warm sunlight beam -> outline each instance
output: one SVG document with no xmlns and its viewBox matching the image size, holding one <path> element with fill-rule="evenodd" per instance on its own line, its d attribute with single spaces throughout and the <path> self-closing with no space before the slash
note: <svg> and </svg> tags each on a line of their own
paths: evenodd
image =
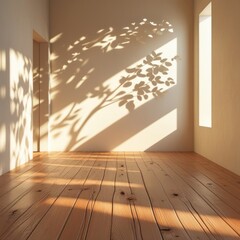
<svg viewBox="0 0 240 240">
<path fill-rule="evenodd" d="M 112 150 L 117 151 L 138 151 L 140 148 L 142 152 L 146 150 L 152 146 L 172 133 L 177 130 L 177 109 L 175 109 L 150 125 L 133 136 Z"/>
<path fill-rule="evenodd" d="M 45 178 L 46 176 L 37 176 L 33 179 L 29 179 L 25 180 L 26 182 L 33 183 L 39 183 L 44 182 L 44 184 L 53 184 L 57 186 L 61 186 L 65 184 L 66 180 L 66 179 L 53 178 L 49 177 Z M 96 185 L 109 186 L 113 186 L 115 182 L 111 181 L 105 181 L 103 182 L 99 180 L 88 180 L 88 184 L 86 184 L 85 183 L 84 188 L 90 187 L 89 188 Z M 79 190 L 80 180 L 75 179 L 77 180 L 72 180 L 70 184 L 72 188 L 73 187 L 78 187 Z M 131 187 L 134 189 L 139 188 L 137 189 L 143 188 L 143 185 L 134 183 L 132 184 L 131 182 Z M 121 187 L 129 187 L 129 183 L 122 182 L 118 182 L 118 186 Z"/>
<path fill-rule="evenodd" d="M 54 205 L 61 207 L 69 208 L 73 207 L 73 200 L 75 199 L 64 197 L 59 197 L 56 202 L 54 198 L 49 198 L 44 201 L 44 204 L 51 205 L 54 201 Z M 120 209 L 122 211 L 115 211 L 114 214 L 115 217 L 128 218 L 132 218 L 132 216 L 127 215 L 129 208 L 129 204 L 113 203 L 113 208 Z M 94 203 L 97 205 L 96 203 L 102 203 L 98 205 L 101 206 L 93 209 L 96 213 L 108 214 L 111 215 L 113 211 L 106 212 L 106 209 L 112 209 L 112 203 L 110 202 L 103 202 L 98 200 Z M 205 219 L 206 217 L 210 223 L 218 222 L 224 220 L 218 216 L 208 215 L 203 213 L 199 215 Z M 185 219 L 192 219 L 192 213 L 179 210 L 177 210 L 175 214 L 179 217 Z M 85 208 L 81 206 L 87 206 L 91 200 L 82 199 L 78 199 L 79 203 L 74 206 L 84 211 L 85 211 Z M 218 228 L 219 233 L 223 236 L 233 237 L 235 240 L 235 231 L 230 232 L 223 228 L 222 229 Z M 163 216 L 168 216 L 173 213 L 170 209 L 162 209 L 154 207 L 154 212 L 161 211 Z M 148 207 L 138 205 L 135 202 L 135 206 L 139 212 L 147 212 L 151 209 Z M 143 215 L 138 216 L 139 221 L 143 221 L 152 222 L 153 218 L 149 219 Z M 196 229 L 195 225 L 188 224 L 186 229 L 189 230 L 195 231 Z M 229 217 L 228 216 L 228 220 L 237 223 L 235 225 L 240 224 L 240 220 Z M 177 226 L 173 223 L 168 222 L 168 227 L 175 227 Z"/>
</svg>

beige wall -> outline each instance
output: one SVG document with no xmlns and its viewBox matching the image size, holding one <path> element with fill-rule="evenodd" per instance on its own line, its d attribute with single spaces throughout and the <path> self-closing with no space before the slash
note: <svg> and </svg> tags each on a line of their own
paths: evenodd
<svg viewBox="0 0 240 240">
<path fill-rule="evenodd" d="M 19 165 L 28 161 L 32 158 L 32 81 L 33 29 L 37 32 L 46 40 L 48 40 L 48 19 L 49 11 L 48 6 L 49 4 L 47 0 L 36 1 L 28 0 L 2 0 L 0 11 L 0 27 L 1 31 L 0 38 L 0 107 L 1 111 L 0 120 L 0 134 L 1 138 L 0 145 L 0 174 L 14 168 Z"/>
<path fill-rule="evenodd" d="M 154 0 L 112 1 L 108 0 L 100 1 L 95 0 L 85 1 L 74 0 L 70 1 L 62 0 L 50 0 L 51 63 L 52 69 L 51 94 L 52 98 L 51 133 L 51 150 L 143 151 L 174 150 L 184 151 L 193 150 L 193 86 L 192 82 L 193 56 L 193 0 Z M 154 71 L 155 77 L 160 76 L 162 81 L 156 87 L 150 71 Z M 158 69 L 154 64 L 158 66 L 164 65 Z M 157 53 L 162 53 L 159 58 Z M 159 94 L 158 98 L 152 97 Z"/>
<path fill-rule="evenodd" d="M 240 6 L 240 0 L 216 0 L 212 1 L 212 47 L 212 96 L 212 128 L 199 127 L 198 122 L 198 15 L 210 1 L 195 0 L 195 92 L 195 147 L 195 151 L 211 160 L 240 175 L 240 150 L 239 145 L 240 127 L 239 123 L 240 115 L 240 106 L 239 108 L 240 96 L 239 92 L 240 86 L 240 50 L 239 46 L 240 40 L 240 30 L 239 26 L 240 18 L 239 12 Z"/>
</svg>

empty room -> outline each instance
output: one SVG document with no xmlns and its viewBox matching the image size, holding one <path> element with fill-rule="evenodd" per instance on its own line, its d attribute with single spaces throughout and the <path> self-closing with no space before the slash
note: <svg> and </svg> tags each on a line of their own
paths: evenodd
<svg viewBox="0 0 240 240">
<path fill-rule="evenodd" d="M 123 0 L 118 2 L 109 0 L 0 0 L 0 240 L 171 240 L 175 239 L 188 240 L 240 240 L 240 55 L 239 0 Z"/>
</svg>

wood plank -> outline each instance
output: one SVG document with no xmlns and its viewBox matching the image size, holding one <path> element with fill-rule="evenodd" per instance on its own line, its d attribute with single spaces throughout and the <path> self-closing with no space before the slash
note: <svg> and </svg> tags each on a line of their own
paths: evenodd
<svg viewBox="0 0 240 240">
<path fill-rule="evenodd" d="M 21 216 L 37 202 L 39 201 L 46 196 L 49 191 L 51 191 L 51 185 L 54 184 L 49 182 L 47 187 L 43 181 L 39 183 L 38 183 L 33 186 L 30 187 L 28 191 L 24 191 L 19 198 L 18 198 L 4 209 L 1 211 L 0 226 L 0 236 L 16 222 Z M 49 174 L 50 179 L 52 177 L 60 176 L 65 173 L 66 175 L 66 169 L 61 172 L 55 173 L 57 172 L 52 172 L 52 174 Z"/>
<path fill-rule="evenodd" d="M 132 192 L 129 185 L 128 176 L 126 171 L 125 162 L 125 158 L 124 154 L 119 153 L 117 161 L 117 170 L 115 184 L 115 191 L 113 201 L 113 211 L 112 228 L 111 239 L 118 240 L 124 240 L 126 239 L 130 240 L 141 239 L 141 235 L 139 223 L 137 217 L 135 213 L 135 207 L 131 199 L 132 195 Z M 135 187 L 138 187 L 137 183 Z"/>
<path fill-rule="evenodd" d="M 57 178 L 53 178 L 52 181 L 47 178 L 48 181 L 45 183 L 43 182 L 42 190 L 38 195 L 38 201 L 33 202 L 32 206 L 18 218 L 14 224 L 2 237 L 2 239 L 26 239 L 30 235 L 33 230 L 44 217 L 51 207 L 51 206 L 56 200 L 63 191 L 63 190 L 67 188 L 73 177 L 79 170 L 78 168 L 72 168 L 70 164 L 69 167 L 59 167 L 62 171 L 57 171 Z M 37 194 L 34 190 L 31 194 Z M 80 160 L 79 163 L 84 161 Z M 34 198 L 30 194 L 30 197 Z"/>
<path fill-rule="evenodd" d="M 25 181 L 30 179 L 35 175 L 37 175 L 44 171 L 47 165 L 47 161 L 51 162 L 53 158 L 59 155 L 59 153 L 57 154 L 52 154 L 51 159 L 51 161 L 46 155 L 46 154 L 39 155 L 34 157 L 32 161 L 21 166 L 1 176 L 0 189 L 0 200 L 1 202 L 1 197 L 5 194 L 13 190 L 20 185 Z"/>
<path fill-rule="evenodd" d="M 162 185 L 165 192 L 178 217 L 179 220 L 183 226 L 183 227 L 187 232 L 188 236 L 192 239 L 216 239 L 209 234 L 208 229 L 205 224 L 194 210 L 191 205 L 191 201 L 185 192 L 186 189 L 177 181 L 174 178 L 170 173 L 165 170 L 163 166 L 161 161 L 157 158 L 152 159 L 152 155 L 148 154 L 144 154 L 144 160 L 149 169 L 153 171 L 158 180 Z"/>
<path fill-rule="evenodd" d="M 203 222 L 207 227 L 211 234 L 217 239 L 238 239 L 239 235 L 216 213 L 212 207 L 208 205 L 208 203 L 204 200 L 203 196 L 199 194 L 195 184 L 193 185 L 189 185 L 179 176 L 182 174 L 177 174 L 162 161 L 159 161 L 159 159 L 153 159 L 155 167 L 160 167 L 170 176 L 178 183 L 178 188 L 181 189 L 181 193 L 177 191 L 177 197 L 181 197 L 182 192 L 186 195 L 187 202 L 185 203 L 188 204 L 190 209 L 197 214 L 201 218 Z M 173 165 L 170 167 L 174 167 Z"/>
<path fill-rule="evenodd" d="M 103 180 L 100 189 L 100 191 L 97 197 L 94 205 L 86 239 L 88 240 L 103 239 L 111 239 L 112 218 L 113 204 L 113 199 L 114 189 L 116 174 L 116 158 L 115 160 L 113 156 L 113 159 L 105 159 L 107 160 L 107 164 Z"/>
<path fill-rule="evenodd" d="M 154 240 L 154 239 L 158 240 L 163 239 L 161 231 L 160 232 L 160 227 L 157 223 L 155 215 L 153 210 L 151 201 L 143 183 L 142 177 L 140 172 L 136 164 L 134 157 L 134 155 L 128 153 L 126 156 L 125 163 L 131 190 L 132 192 L 132 200 L 135 207 L 139 222 L 141 231 L 141 235 L 142 239 L 150 239 Z M 139 188 L 134 188 L 134 184 L 139 184 L 143 187 Z"/>
<path fill-rule="evenodd" d="M 8 172 L 1 176 L 0 188 L 0 190 L 2 186 L 4 186 L 12 181 L 17 178 L 21 177 L 22 174 L 24 174 L 30 170 L 32 170 L 32 172 L 35 167 L 40 167 L 38 166 L 37 166 L 40 160 L 40 158 L 39 154 L 37 155 L 34 154 L 33 157 L 33 159 L 27 163 L 21 165 L 16 167 L 16 168 Z M 1 194 L 3 193 L 1 192 L 0 192 Z"/>
<path fill-rule="evenodd" d="M 85 180 L 83 183 L 83 191 L 80 192 L 76 199 L 75 205 L 74 206 L 63 229 L 59 239 L 85 239 L 87 235 L 91 219 L 93 212 L 93 208 L 99 193 L 106 169 L 106 161 L 102 161 L 97 159 L 92 168 L 89 175 L 87 175 Z"/>
<path fill-rule="evenodd" d="M 221 177 L 215 176 L 215 173 L 209 171 L 205 171 L 206 169 L 199 166 L 197 170 L 192 164 L 186 164 L 186 163 L 185 159 L 191 157 L 189 154 L 181 154 L 177 153 L 179 154 L 171 154 L 171 162 L 172 162 L 186 172 L 196 179 L 207 188 L 222 200 L 226 204 L 237 212 L 240 213 L 240 189 L 235 187 L 233 189 L 230 185 L 226 186 L 226 181 Z"/>
<path fill-rule="evenodd" d="M 59 164 L 49 165 L 44 162 L 45 163 L 38 164 L 39 168 L 38 171 L 34 172 L 30 172 L 26 178 L 14 180 L 9 184 L 6 184 L 5 187 L 4 191 L 7 191 L 8 194 L 5 194 L 0 197 L 0 213 L 1 213 L 7 209 L 12 206 L 18 201 L 23 198 L 23 196 L 32 191 L 32 189 L 38 187 L 38 184 L 44 181 L 49 178 L 49 173 L 51 178 L 52 177 L 51 175 L 56 173 L 57 175 L 59 172 Z M 61 164 L 64 160 L 63 158 L 62 160 L 58 162 Z M 11 184 L 15 182 L 17 182 L 17 184 Z M 14 187 L 12 186 L 15 185 Z"/>
<path fill-rule="evenodd" d="M 76 199 L 82 190 L 82 188 L 79 188 L 78 184 L 76 184 L 77 189 L 73 187 L 76 178 L 81 178 L 81 172 L 80 173 L 81 167 L 75 167 L 71 169 L 71 174 L 67 179 L 67 183 L 65 184 L 62 192 L 54 198 L 49 198 L 42 204 L 49 204 L 50 208 L 38 224 L 33 230 L 28 238 L 29 239 L 42 239 L 42 235 L 44 232 L 44 238 L 53 240 L 58 238 L 72 209 L 76 202 Z"/>
<path fill-rule="evenodd" d="M 147 166 L 143 159 L 145 157 L 140 153 L 135 156 L 135 160 L 137 165 L 141 172 L 144 184 L 151 200 L 154 213 L 157 221 L 162 233 L 163 238 L 166 240 L 171 240 L 176 238 L 180 240 L 184 240 L 191 239 L 180 220 L 176 210 L 167 195 L 163 187 L 163 185 L 156 176 L 155 172 Z M 147 159 L 144 160 L 147 161 Z"/>
<path fill-rule="evenodd" d="M 77 239 L 84 224 L 86 213 L 86 209 L 88 205 L 89 201 L 87 200 L 91 198 L 93 193 L 90 187 L 86 185 L 90 181 L 86 179 L 90 179 L 96 175 L 96 172 L 93 167 L 98 165 L 97 160 L 97 156 L 93 157 L 92 157 L 90 164 L 89 162 L 88 168 L 84 168 L 81 173 L 79 177 L 79 182 L 76 186 L 76 187 L 80 187 L 82 188 L 78 195 L 76 199 L 76 202 L 70 213 L 66 222 L 59 237 L 59 239 Z M 94 182 L 91 183 L 94 184 Z"/>
<path fill-rule="evenodd" d="M 194 172 L 189 173 L 185 170 L 184 170 L 173 164 L 169 165 L 171 164 L 165 162 L 168 166 L 170 168 L 174 170 L 189 186 L 193 186 L 198 192 L 206 202 L 219 216 L 221 218 L 229 225 L 230 225 L 239 236 L 240 238 L 240 214 L 234 209 L 227 204 L 219 197 L 211 191 L 209 190 L 207 186 L 204 186 L 204 184 L 198 180 L 200 174 L 195 175 L 195 177 L 191 176 Z M 226 199 L 226 195 L 220 196 L 225 199 L 230 205 L 232 198 L 230 198 Z M 171 160 L 175 158 L 174 157 L 171 153 L 171 156 L 170 154 Z M 240 203 L 239 201 L 238 206 L 238 208 Z"/>
<path fill-rule="evenodd" d="M 78 236 L 78 240 L 86 239 L 89 230 L 89 226 L 91 221 L 92 216 L 94 207 L 101 188 L 101 185 L 105 174 L 107 161 L 98 161 L 97 164 L 94 169 L 93 174 L 89 176 L 85 184 L 86 187 L 88 192 L 90 193 L 90 197 L 86 198 L 84 198 L 80 197 L 78 205 L 80 205 L 82 201 L 86 202 L 86 206 L 84 216 Z"/>
<path fill-rule="evenodd" d="M 194 163 L 198 168 L 197 170 L 195 166 L 196 171 L 199 171 L 211 180 L 210 183 L 214 185 L 216 185 L 216 184 L 233 196 L 238 199 L 240 200 L 240 180 L 239 176 L 236 176 L 236 174 L 230 172 L 202 157 L 197 154 L 193 153 L 194 154 L 189 154 L 185 153 L 185 154 L 176 153 L 177 157 L 177 163 L 179 162 L 183 163 L 181 164 L 188 163 L 185 165 L 194 168 Z"/>
<path fill-rule="evenodd" d="M 27 194 L 32 191 L 32 189 L 36 187 L 43 182 L 46 176 L 44 172 L 44 175 L 42 171 L 38 173 L 33 173 L 30 178 L 25 179 L 22 183 L 17 186 L 9 191 L 8 190 L 8 194 L 3 195 L 0 199 L 0 212 L 1 214 L 5 211 L 13 206 L 19 201 Z M 58 172 L 58 169 L 55 165 L 54 167 L 50 166 L 51 167 L 45 167 L 43 171 L 45 172 L 49 172 L 51 177 Z"/>
</svg>

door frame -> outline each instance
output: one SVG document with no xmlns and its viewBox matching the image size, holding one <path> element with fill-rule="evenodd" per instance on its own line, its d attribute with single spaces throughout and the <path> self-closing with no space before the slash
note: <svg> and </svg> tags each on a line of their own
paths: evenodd
<svg viewBox="0 0 240 240">
<path fill-rule="evenodd" d="M 40 44 L 39 45 L 39 142 L 38 151 L 41 152 L 45 151 L 49 151 L 49 143 L 50 129 L 49 125 L 50 113 L 50 83 L 49 85 L 50 79 L 50 75 L 49 46 L 49 42 L 46 40 L 40 35 L 35 31 L 33 31 L 33 41 L 35 41 Z M 33 113 L 32 116 L 33 118 Z"/>
</svg>

